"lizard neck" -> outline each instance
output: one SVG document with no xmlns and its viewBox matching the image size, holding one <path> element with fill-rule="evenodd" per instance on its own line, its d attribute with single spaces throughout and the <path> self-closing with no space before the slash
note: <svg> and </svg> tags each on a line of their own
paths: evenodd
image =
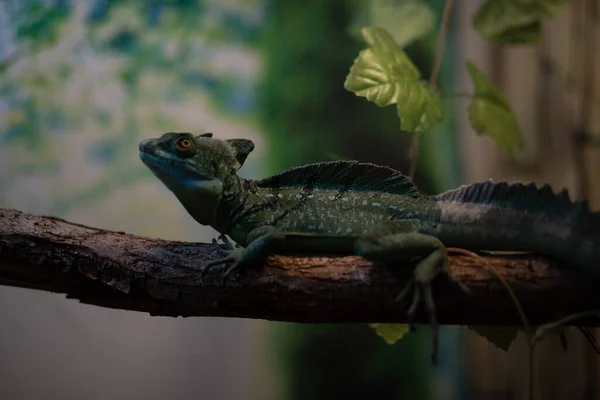
<svg viewBox="0 0 600 400">
<path fill-rule="evenodd" d="M 198 184 L 174 185 L 169 186 L 184 207 L 193 218 L 202 225 L 207 225 L 212 227 L 220 233 L 229 233 L 237 218 L 242 214 L 248 201 L 247 197 L 251 194 L 245 188 L 251 182 L 234 175 L 230 175 L 222 180 L 217 179 L 210 181 L 203 181 Z"/>
<path fill-rule="evenodd" d="M 237 220 L 244 212 L 248 199 L 251 194 L 246 187 L 251 184 L 251 181 L 240 177 L 234 174 L 230 176 L 223 181 L 223 187 L 222 196 L 218 205 L 214 222 L 211 226 L 220 233 L 230 233 Z"/>
<path fill-rule="evenodd" d="M 176 184 L 168 185 L 168 188 L 172 191 L 189 214 L 198 222 L 203 225 L 214 226 L 217 216 L 217 211 L 222 199 L 222 183 L 218 180 L 210 180 L 212 181 L 189 182 L 182 184 Z"/>
</svg>

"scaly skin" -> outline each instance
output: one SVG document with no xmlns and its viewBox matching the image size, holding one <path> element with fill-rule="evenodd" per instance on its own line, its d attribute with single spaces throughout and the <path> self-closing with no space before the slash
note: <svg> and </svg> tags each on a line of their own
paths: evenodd
<svg viewBox="0 0 600 400">
<path fill-rule="evenodd" d="M 236 173 L 254 147 L 252 142 L 244 139 L 218 140 L 207 134 L 196 136 L 186 133 L 168 133 L 158 138 L 140 142 L 140 157 L 158 178 L 174 193 L 191 216 L 203 225 L 210 225 L 223 235 L 224 248 L 213 241 L 224 254 L 223 258 L 205 265 L 231 264 L 225 273 L 279 251 L 298 251 L 355 253 L 372 260 L 393 264 L 419 258 L 412 280 L 396 299 L 401 301 L 412 289 L 413 297 L 408 313 L 410 326 L 419 302 L 423 302 L 429 314 L 432 327 L 434 348 L 432 358 L 435 364 L 437 355 L 437 325 L 430 283 L 440 272 L 448 277 L 446 245 L 478 250 L 524 250 L 556 257 L 571 262 L 580 269 L 597 273 L 595 265 L 600 259 L 597 237 L 589 234 L 597 231 L 598 214 L 590 214 L 585 203 L 571 203 L 566 193 L 555 195 L 546 187 L 485 183 L 473 184 L 435 196 L 421 195 L 408 179 L 396 171 L 371 164 L 343 161 L 319 163 L 293 168 L 271 177 L 257 181 L 242 179 Z M 225 238 L 225 233 L 240 246 L 235 247 Z"/>
</svg>

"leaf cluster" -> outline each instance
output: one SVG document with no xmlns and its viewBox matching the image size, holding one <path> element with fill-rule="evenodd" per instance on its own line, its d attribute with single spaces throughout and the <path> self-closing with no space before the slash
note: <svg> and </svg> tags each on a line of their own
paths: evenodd
<svg viewBox="0 0 600 400">
<path fill-rule="evenodd" d="M 571 0 L 486 0 L 473 16 L 473 26 L 480 35 L 492 42 L 507 45 L 529 45 L 539 43 L 541 36 L 541 27 L 543 21 L 554 17 Z"/>
<path fill-rule="evenodd" d="M 402 131 L 417 133 L 429 130 L 443 120 L 442 102 L 436 88 L 421 79 L 421 73 L 403 50 L 404 46 L 426 35 L 433 24 L 433 11 L 423 2 L 412 0 L 396 6 L 376 0 L 370 11 L 370 26 L 360 28 L 360 34 L 369 47 L 361 51 L 351 67 L 344 83 L 344 88 L 382 107 L 395 105 Z M 474 14 L 472 24 L 479 34 L 490 41 L 506 45 L 535 44 L 539 42 L 542 22 L 554 17 L 570 0 L 486 0 Z M 511 155 L 518 149 L 524 146 L 522 135 L 512 108 L 502 93 L 483 72 L 469 61 L 466 67 L 474 89 L 468 109 L 469 120 L 476 134 L 487 136 L 499 147 Z"/>
<path fill-rule="evenodd" d="M 365 27 L 360 31 L 370 48 L 361 51 L 351 67 L 343 87 L 359 96 L 363 97 L 381 107 L 395 105 L 402 130 L 413 133 L 427 131 L 440 122 L 443 117 L 442 103 L 439 93 L 421 78 L 421 73 L 402 49 L 385 29 L 377 27 Z M 467 66 L 475 91 L 469 106 L 469 119 L 474 130 L 479 134 L 488 136 L 500 147 L 510 153 L 523 146 L 523 140 L 516 119 L 508 102 L 501 92 L 492 83 L 475 65 L 469 62 Z"/>
</svg>

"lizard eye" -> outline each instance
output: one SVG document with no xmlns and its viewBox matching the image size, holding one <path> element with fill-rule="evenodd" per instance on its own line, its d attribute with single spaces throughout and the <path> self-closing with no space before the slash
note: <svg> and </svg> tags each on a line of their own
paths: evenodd
<svg viewBox="0 0 600 400">
<path fill-rule="evenodd" d="M 193 145 L 192 139 L 185 137 L 182 138 L 178 139 L 175 144 L 177 149 L 182 151 L 186 151 L 191 149 Z"/>
</svg>

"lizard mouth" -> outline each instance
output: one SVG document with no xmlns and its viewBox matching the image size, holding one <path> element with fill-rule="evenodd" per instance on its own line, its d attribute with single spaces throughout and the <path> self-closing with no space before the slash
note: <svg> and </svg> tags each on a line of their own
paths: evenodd
<svg viewBox="0 0 600 400">
<path fill-rule="evenodd" d="M 198 169 L 196 165 L 189 161 L 173 157 L 169 154 L 158 149 L 154 149 L 150 151 L 145 149 L 140 149 L 140 157 L 143 163 L 149 167 L 151 171 L 161 178 L 166 175 L 167 176 L 178 178 L 193 178 L 197 180 L 211 180 L 212 178 Z"/>
</svg>

